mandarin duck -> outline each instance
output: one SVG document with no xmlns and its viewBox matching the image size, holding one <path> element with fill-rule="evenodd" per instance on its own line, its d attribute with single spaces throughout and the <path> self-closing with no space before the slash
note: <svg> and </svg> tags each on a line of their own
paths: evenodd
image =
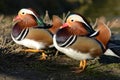
<svg viewBox="0 0 120 80">
<path fill-rule="evenodd" d="M 86 59 L 92 59 L 99 56 L 103 53 L 104 53 L 105 49 L 105 42 L 102 43 L 102 41 L 101 37 L 99 38 L 95 36 L 100 36 L 102 32 L 99 31 L 100 29 L 97 31 L 94 30 L 84 17 L 78 14 L 70 14 L 67 18 L 65 24 L 63 24 L 54 36 L 53 39 L 53 43 L 56 49 L 67 55 L 67 56 L 76 60 L 80 60 L 80 64 L 78 69 L 74 71 L 78 73 L 80 73 L 78 72 L 84 71 L 84 70 L 86 66 Z M 103 26 L 106 27 L 108 26 Z"/>
<path fill-rule="evenodd" d="M 44 49 L 52 45 L 53 45 L 52 34 L 53 36 L 52 31 L 48 30 L 53 27 L 55 27 L 53 26 L 57 27 L 56 25 L 54 25 L 54 22 L 53 23 L 54 26 L 51 25 L 48 25 L 43 22 L 41 18 L 39 18 L 37 14 L 31 9 L 21 9 L 18 13 L 18 15 L 13 19 L 13 23 L 14 21 L 15 23 L 12 29 L 11 36 L 14 42 L 16 43 L 24 46 L 29 48 L 31 49 L 27 49 L 23 51 L 30 52 L 42 52 L 42 58 L 40 59 L 46 59 L 46 53 L 45 55 L 44 50 L 40 50 L 43 49 Z M 57 18 L 55 17 L 54 17 L 53 20 Z M 57 20 L 59 21 L 58 18 Z M 57 26 L 59 27 L 60 25 Z M 62 23 L 61 24 L 62 26 Z"/>
</svg>

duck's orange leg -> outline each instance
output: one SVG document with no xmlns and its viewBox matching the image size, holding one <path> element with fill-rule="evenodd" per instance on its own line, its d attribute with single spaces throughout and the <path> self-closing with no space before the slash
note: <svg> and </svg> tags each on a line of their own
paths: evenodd
<svg viewBox="0 0 120 80">
<path fill-rule="evenodd" d="M 79 73 L 85 70 L 87 62 L 85 61 L 87 60 L 81 60 L 78 68 L 74 69 L 76 70 L 72 72 Z"/>
<path fill-rule="evenodd" d="M 84 71 L 86 67 L 87 62 L 85 61 L 87 60 L 83 60 L 81 61 L 80 62 L 79 68 L 82 70 L 80 71 Z"/>
<path fill-rule="evenodd" d="M 40 60 L 46 60 L 47 55 L 46 55 L 44 50 L 32 49 L 24 49 L 26 50 L 21 50 L 27 52 L 32 52 L 37 53 L 38 52 L 42 52 L 42 54 Z"/>
</svg>

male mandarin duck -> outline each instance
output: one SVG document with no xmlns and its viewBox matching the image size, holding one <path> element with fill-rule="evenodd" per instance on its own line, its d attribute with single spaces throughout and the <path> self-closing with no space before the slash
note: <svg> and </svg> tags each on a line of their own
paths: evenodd
<svg viewBox="0 0 120 80">
<path fill-rule="evenodd" d="M 23 51 L 30 52 L 42 52 L 42 58 L 40 59 L 46 59 L 46 56 L 43 50 L 39 50 L 42 49 L 46 48 L 48 47 L 52 45 L 53 45 L 52 34 L 53 36 L 52 31 L 48 30 L 53 27 L 55 27 L 53 26 L 58 27 L 60 26 L 60 22 L 58 26 L 55 25 L 54 24 L 54 21 L 53 24 L 54 26 L 51 25 L 48 25 L 43 22 L 41 18 L 39 18 L 37 14 L 31 9 L 21 9 L 18 13 L 18 14 L 13 20 L 13 22 L 16 22 L 12 29 L 11 36 L 14 42 L 18 43 L 16 44 L 25 45 L 23 46 L 27 47 L 31 49 L 27 49 Z M 62 23 L 61 24 L 62 26 Z M 44 29 L 45 28 L 47 29 Z"/>
<path fill-rule="evenodd" d="M 102 39 L 100 35 L 102 34 L 102 31 L 99 30 L 101 30 L 98 26 L 98 31 L 94 31 L 94 30 L 86 20 L 85 18 L 78 14 L 70 14 L 67 18 L 65 24 L 62 25 L 64 26 L 61 26 L 57 33 L 54 35 L 53 39 L 53 43 L 56 49 L 60 51 L 70 57 L 76 60 L 81 60 L 80 63 L 79 68 L 76 72 L 78 73 L 84 70 L 86 66 L 86 59 L 91 59 L 101 55 L 103 52 L 104 54 L 105 49 L 105 45 L 103 44 L 107 44 L 103 41 L 102 43 Z M 104 25 L 103 29 L 108 27 Z M 101 24 L 100 26 L 102 26 Z M 108 34 L 107 32 L 106 34 Z M 105 37 L 106 39 L 106 36 Z"/>
</svg>

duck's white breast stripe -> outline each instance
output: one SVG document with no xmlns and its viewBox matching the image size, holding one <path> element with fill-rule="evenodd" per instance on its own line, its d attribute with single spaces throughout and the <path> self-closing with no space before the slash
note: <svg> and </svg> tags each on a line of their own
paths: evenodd
<svg viewBox="0 0 120 80">
<path fill-rule="evenodd" d="M 62 44 L 58 46 L 64 47 L 68 47 L 69 46 L 76 40 L 77 36 L 75 36 L 71 35 L 67 40 L 68 41 L 66 41 Z"/>
<path fill-rule="evenodd" d="M 15 38 L 15 39 L 19 41 L 20 40 L 24 39 L 28 33 L 29 31 L 29 29 L 27 28 L 23 30 L 22 31 L 19 35 L 19 36 Z"/>
</svg>

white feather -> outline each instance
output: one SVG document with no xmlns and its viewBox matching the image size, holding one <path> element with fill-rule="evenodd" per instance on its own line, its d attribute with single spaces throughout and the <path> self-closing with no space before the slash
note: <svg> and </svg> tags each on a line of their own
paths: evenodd
<svg viewBox="0 0 120 80">
<path fill-rule="evenodd" d="M 18 12 L 24 12 L 25 13 L 34 15 L 36 18 L 37 19 L 39 18 L 33 13 L 34 12 L 28 9 L 22 8 L 24 9 L 22 9 Z"/>
<path fill-rule="evenodd" d="M 72 14 L 74 15 L 69 16 L 67 20 L 70 19 L 70 20 L 74 20 L 74 18 L 76 22 L 77 21 L 81 22 L 85 24 L 89 27 L 90 27 L 83 19 L 82 17 L 76 14 Z"/>
<path fill-rule="evenodd" d="M 108 48 L 104 54 L 105 55 L 112 56 L 120 58 L 120 57 L 115 54 L 112 50 L 109 49 Z"/>
</svg>

